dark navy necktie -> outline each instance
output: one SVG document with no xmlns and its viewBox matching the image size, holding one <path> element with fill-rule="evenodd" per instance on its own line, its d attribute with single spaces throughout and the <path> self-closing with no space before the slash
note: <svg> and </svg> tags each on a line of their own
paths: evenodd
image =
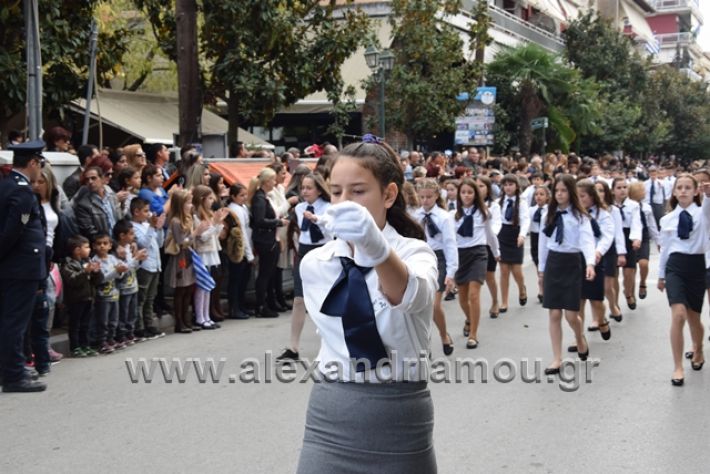
<svg viewBox="0 0 710 474">
<path fill-rule="evenodd" d="M 304 217 L 303 218 L 301 228 L 301 232 L 310 232 L 311 243 L 316 243 L 324 239 L 324 236 L 318 225 L 314 223 L 310 220 Z M 315 214 L 314 206 L 310 205 L 306 207 L 306 211 Z"/>
<path fill-rule="evenodd" d="M 649 238 L 649 233 L 646 216 L 645 213 L 641 207 L 640 212 L 642 227 L 642 239 L 644 240 L 648 240 Z"/>
<path fill-rule="evenodd" d="M 541 221 L 542 212 L 542 208 L 540 207 L 535 211 L 532 221 L 539 224 Z"/>
<path fill-rule="evenodd" d="M 622 222 L 626 222 L 626 216 L 624 210 L 625 205 L 621 204 L 623 205 L 616 206 L 619 208 L 621 215 L 622 219 Z"/>
<path fill-rule="evenodd" d="M 601 237 L 601 231 L 598 223 L 596 219 L 595 218 L 591 218 L 591 225 L 593 232 L 595 238 L 598 239 Z"/>
<path fill-rule="evenodd" d="M 467 215 L 465 213 L 462 223 L 456 232 L 463 237 L 473 237 L 474 231 L 474 214 L 476 211 L 476 207 L 474 206 L 471 211 L 471 213 Z"/>
<path fill-rule="evenodd" d="M 545 227 L 544 231 L 545 235 L 549 238 L 551 237 L 553 232 L 557 229 L 555 240 L 557 244 L 562 244 L 564 239 L 564 224 L 563 215 L 569 212 L 565 210 L 563 211 L 557 211 L 554 218 L 553 222 L 549 225 Z"/>
<path fill-rule="evenodd" d="M 505 217 L 506 221 L 511 222 L 512 222 L 513 218 L 513 199 L 507 199 L 507 206 L 505 212 Z"/>
<path fill-rule="evenodd" d="M 380 360 L 388 358 L 387 352 L 377 329 L 375 315 L 365 277 L 371 268 L 357 266 L 351 258 L 341 257 L 340 259 L 343 270 L 323 302 L 320 312 L 329 316 L 341 318 L 346 345 L 351 359 L 367 359 L 370 363 L 370 367 L 374 369 Z M 362 372 L 366 370 L 366 363 L 358 362 L 356 366 L 356 372 Z"/>
<path fill-rule="evenodd" d="M 654 197 L 655 193 L 656 184 L 654 180 L 651 181 L 650 192 L 650 203 L 653 204 Z"/>
<path fill-rule="evenodd" d="M 440 233 L 441 231 L 431 217 L 431 213 L 425 213 L 422 223 L 427 230 L 429 237 L 433 237 Z"/>
<path fill-rule="evenodd" d="M 448 205 L 448 210 L 455 210 L 455 206 L 454 202 L 449 202 Z"/>
<path fill-rule="evenodd" d="M 691 214 L 684 210 L 680 212 L 678 226 L 678 237 L 683 240 L 689 240 L 690 234 L 693 230 L 693 220 Z"/>
</svg>

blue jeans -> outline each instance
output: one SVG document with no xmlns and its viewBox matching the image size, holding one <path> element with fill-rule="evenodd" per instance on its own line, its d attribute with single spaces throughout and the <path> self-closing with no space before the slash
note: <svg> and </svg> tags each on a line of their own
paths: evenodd
<svg viewBox="0 0 710 474">
<path fill-rule="evenodd" d="M 91 326 L 92 341 L 95 346 L 99 347 L 108 341 L 114 339 L 118 322 L 119 302 L 115 301 L 96 299 L 94 306 L 94 317 Z"/>
<path fill-rule="evenodd" d="M 119 318 L 116 339 L 121 340 L 133 337 L 136 320 L 138 312 L 138 292 L 126 295 L 122 294 L 119 300 Z"/>
</svg>

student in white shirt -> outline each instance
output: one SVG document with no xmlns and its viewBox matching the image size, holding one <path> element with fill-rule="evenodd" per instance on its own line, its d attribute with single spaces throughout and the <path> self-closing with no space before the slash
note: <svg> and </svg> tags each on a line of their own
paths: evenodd
<svg viewBox="0 0 710 474">
<path fill-rule="evenodd" d="M 500 212 L 500 207 L 493 197 L 492 182 L 487 176 L 479 175 L 476 180 L 481 197 L 487 207 L 493 229 L 494 234 L 498 234 L 501 228 L 502 224 Z M 492 253 L 490 245 L 487 245 L 487 257 L 486 286 L 488 287 L 491 297 L 491 307 L 489 311 L 490 318 L 494 319 L 499 316 L 498 286 L 495 275 L 498 265 L 498 261 Z M 469 337 L 468 318 L 464 328 L 464 336 Z"/>
<path fill-rule="evenodd" d="M 456 200 L 457 198 L 459 181 L 456 179 L 450 179 L 445 182 L 444 187 L 442 191 L 442 195 L 445 200 L 444 203 L 444 209 L 448 211 L 455 211 L 457 203 Z M 449 301 L 455 299 L 457 289 L 455 286 L 453 291 L 446 291 L 444 298 L 445 301 Z"/>
<path fill-rule="evenodd" d="M 321 336 L 321 347 L 317 358 L 321 375 L 336 383 L 314 383 L 309 402 L 304 439 L 297 472 L 301 474 L 316 472 L 437 472 L 433 443 L 433 406 L 423 370 L 405 359 L 426 363 L 438 274 L 436 256 L 426 243 L 422 227 L 407 215 L 401 189 L 405 179 L 396 153 L 376 137 L 365 135 L 365 141 L 347 145 L 333 160 L 330 183 L 333 204 L 323 217 L 325 227 L 338 239 L 308 253 L 301 263 L 305 305 Z M 377 365 L 380 371 L 363 370 Z"/>
<path fill-rule="evenodd" d="M 529 208 L 530 221 L 531 255 L 537 271 L 539 265 L 539 235 L 542 225 L 542 216 L 547 209 L 551 196 L 549 188 L 543 185 L 537 185 L 533 194 L 534 204 Z M 543 288 L 542 279 L 538 277 L 538 302 L 543 303 Z"/>
<path fill-rule="evenodd" d="M 459 302 L 462 310 L 467 317 L 469 333 L 466 346 L 469 350 L 478 347 L 478 328 L 480 320 L 480 289 L 486 278 L 488 253 L 487 244 L 490 248 L 494 258 L 498 259 L 500 255 L 496 236 L 493 230 L 493 220 L 483 200 L 477 184 L 472 178 L 463 178 L 459 187 L 457 211 L 453 212 L 458 252 L 459 267 L 454 278 L 459 289 Z"/>
<path fill-rule="evenodd" d="M 562 358 L 562 337 L 561 322 L 563 309 L 567 321 L 575 335 L 579 358 L 584 361 L 589 356 L 589 345 L 583 333 L 582 322 L 579 317 L 582 283 L 583 276 L 588 282 L 595 279 L 595 244 L 593 232 L 589 217 L 580 203 L 574 177 L 568 174 L 561 174 L 556 177 L 554 184 L 554 193 L 546 213 L 543 217 L 544 228 L 540 234 L 539 249 L 539 271 L 543 276 L 544 292 L 543 308 L 549 309 L 550 321 L 550 334 L 553 352 L 553 361 L 545 371 L 546 375 L 559 374 Z M 586 267 L 584 274 L 581 270 Z"/>
<path fill-rule="evenodd" d="M 445 314 L 441 304 L 444 292 L 452 292 L 455 284 L 454 277 L 458 268 L 458 252 L 456 244 L 456 237 L 452 215 L 444 209 L 444 201 L 438 192 L 440 188 L 435 179 L 424 179 L 417 184 L 417 191 L 421 207 L 414 212 L 413 218 L 422 225 L 427 239 L 427 243 L 436 254 L 439 274 L 438 281 L 438 290 L 435 297 L 434 310 L 434 322 L 438 329 L 445 355 L 450 355 L 454 349 L 452 337 L 447 333 Z"/>
<path fill-rule="evenodd" d="M 244 248 L 244 257 L 241 262 L 235 264 L 230 261 L 228 282 L 229 292 L 229 319 L 249 319 L 255 312 L 245 307 L 245 293 L 255 258 L 252 246 L 252 240 L 249 211 L 246 205 L 248 194 L 247 188 L 240 184 L 235 184 L 230 187 L 229 196 L 231 201 L 228 207 L 237 216 L 242 232 Z"/>
<path fill-rule="evenodd" d="M 699 187 L 702 187 L 705 182 L 710 182 L 710 170 L 703 168 L 693 172 L 693 176 L 698 182 Z M 710 298 L 710 244 L 705 254 L 706 276 L 706 287 L 709 300 Z M 685 357 L 692 356 L 692 352 L 687 352 Z M 704 197 L 702 193 L 700 193 L 701 200 Z M 660 229 L 659 231 L 659 242 L 660 240 Z"/>
<path fill-rule="evenodd" d="M 635 310 L 637 305 L 635 294 L 635 287 L 636 267 L 638 258 L 637 253 L 642 245 L 642 228 L 640 207 L 638 203 L 628 198 L 628 182 L 623 178 L 616 177 L 613 182 L 612 191 L 614 198 L 614 203 L 620 211 L 622 219 L 623 230 L 626 242 L 626 263 L 624 267 L 623 274 L 624 295 L 625 295 L 629 309 Z"/>
<path fill-rule="evenodd" d="M 658 176 L 658 170 L 654 165 L 648 168 L 649 179 L 644 182 L 645 194 L 644 200 L 652 209 L 657 226 L 665 213 L 666 200 L 667 201 L 666 187 L 662 181 Z"/>
<path fill-rule="evenodd" d="M 529 230 L 530 220 L 528 205 L 520 196 L 520 185 L 517 177 L 512 174 L 507 174 L 501 179 L 502 191 L 499 203 L 501 209 L 502 225 L 498 238 L 501 256 L 500 260 L 501 274 L 500 278 L 501 294 L 501 302 L 500 313 L 505 313 L 508 308 L 509 282 L 511 271 L 518 287 L 519 303 L 523 307 L 527 302 L 527 295 L 522 268 L 524 257 L 524 247 L 525 239 Z"/>
<path fill-rule="evenodd" d="M 642 225 L 642 243 L 637 255 L 638 268 L 640 280 L 639 287 L 639 299 L 645 299 L 647 295 L 647 287 L 646 282 L 649 271 L 649 264 L 651 241 L 658 247 L 659 241 L 659 233 L 652 207 L 645 201 L 645 190 L 644 186 L 640 181 L 629 185 L 629 198 L 638 202 L 640 206 L 640 214 Z"/>
<path fill-rule="evenodd" d="M 618 277 L 619 273 L 618 269 L 625 266 L 626 262 L 626 246 L 625 237 L 623 231 L 623 224 L 620 210 L 613 203 L 613 196 L 610 188 L 605 181 L 598 180 L 595 184 L 595 187 L 600 199 L 606 206 L 612 217 L 612 221 L 614 225 L 614 245 L 612 245 L 604 256 L 605 288 L 605 294 L 609 307 L 610 312 L 609 317 L 620 323 L 623 318 L 619 304 L 619 295 L 620 291 Z M 592 332 L 598 328 L 593 324 L 587 328 Z"/>
<path fill-rule="evenodd" d="M 578 193 L 581 205 L 587 210 L 595 239 L 595 278 L 591 281 L 582 281 L 582 300 L 580 304 L 580 318 L 583 325 L 585 319 L 584 312 L 586 301 L 589 300 L 592 310 L 592 317 L 593 325 L 589 326 L 589 331 L 600 331 L 603 340 L 609 340 L 611 336 L 611 330 L 609 326 L 609 322 L 605 317 L 604 299 L 605 295 L 605 276 L 604 267 L 606 263 L 604 257 L 615 244 L 615 228 L 612 216 L 597 192 L 593 183 L 589 180 L 582 180 L 577 183 Z"/>
<path fill-rule="evenodd" d="M 659 273 L 658 288 L 662 291 L 666 290 L 672 317 L 670 336 L 674 362 L 674 370 L 671 381 L 674 386 L 684 385 L 683 354 L 683 326 L 687 319 L 693 344 L 693 351 L 690 355 L 692 368 L 697 371 L 701 370 L 705 361 L 703 353 L 704 330 L 700 318 L 704 298 L 705 280 L 704 254 L 708 249 L 708 241 L 710 234 L 710 183 L 703 183 L 701 190 L 705 197 L 701 205 L 697 181 L 691 175 L 681 175 L 676 181 L 670 201 L 671 212 L 661 219 L 661 252 L 659 264 Z"/>
<path fill-rule="evenodd" d="M 293 268 L 294 295 L 290 334 L 290 344 L 276 360 L 299 360 L 299 344 L 306 317 L 306 309 L 303 297 L 303 286 L 300 271 L 300 262 L 309 252 L 324 245 L 332 239 L 329 233 L 324 226 L 319 224 L 318 216 L 324 214 L 330 205 L 331 196 L 327 184 L 320 175 L 309 174 L 302 178 L 301 189 L 301 196 L 303 200 L 294 208 L 297 227 L 299 230 L 297 258 Z"/>
</svg>

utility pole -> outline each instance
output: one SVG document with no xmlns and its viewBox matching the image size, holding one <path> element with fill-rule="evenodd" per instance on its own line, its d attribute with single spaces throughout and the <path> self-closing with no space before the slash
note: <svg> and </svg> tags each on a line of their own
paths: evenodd
<svg viewBox="0 0 710 474">
<path fill-rule="evenodd" d="M 179 136 L 180 146 L 199 141 L 201 136 L 202 93 L 200 81 L 197 47 L 197 5 L 195 0 L 176 0 L 177 45 L 178 88 L 179 102 Z"/>
<path fill-rule="evenodd" d="M 37 0 L 24 0 L 23 6 L 25 21 L 26 47 L 27 75 L 27 111 L 28 133 L 30 141 L 40 138 L 42 131 L 42 66 L 39 30 L 39 20 Z"/>
</svg>

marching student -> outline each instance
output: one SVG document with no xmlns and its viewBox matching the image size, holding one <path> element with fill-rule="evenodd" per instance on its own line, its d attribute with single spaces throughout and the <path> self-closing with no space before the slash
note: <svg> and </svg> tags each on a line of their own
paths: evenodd
<svg viewBox="0 0 710 474">
<path fill-rule="evenodd" d="M 332 236 L 319 222 L 318 216 L 322 216 L 330 206 L 331 196 L 327 185 L 321 175 L 309 174 L 302 178 L 301 189 L 301 195 L 303 201 L 296 205 L 294 212 L 300 234 L 298 238 L 298 253 L 293 269 L 294 293 L 293 307 L 291 321 L 290 344 L 276 360 L 299 360 L 299 344 L 306 317 L 306 309 L 303 297 L 303 287 L 300 272 L 300 263 L 309 252 L 322 246 L 332 240 Z"/>
<path fill-rule="evenodd" d="M 705 264 L 704 255 L 708 248 L 708 240 L 710 233 L 710 183 L 704 183 L 701 190 L 705 197 L 701 205 L 697 179 L 686 174 L 678 177 L 675 181 L 669 205 L 672 211 L 661 219 L 660 225 L 661 252 L 659 262 L 659 273 L 658 288 L 662 291 L 666 290 L 672 318 L 670 336 L 674 362 L 674 369 L 671 381 L 674 386 L 684 385 L 683 354 L 683 327 L 687 319 L 694 349 L 690 355 L 692 369 L 698 371 L 704 366 L 703 344 L 704 330 L 700 318 L 703 304 L 705 285 Z"/>
<path fill-rule="evenodd" d="M 580 203 L 588 213 L 595 240 L 595 277 L 590 282 L 586 280 L 582 282 L 580 309 L 580 318 L 583 326 L 585 318 L 584 313 L 586 301 L 589 300 L 592 308 L 592 320 L 595 324 L 589 330 L 599 330 L 603 340 L 609 340 L 611 336 L 611 330 L 609 326 L 609 322 L 605 317 L 604 299 L 605 295 L 605 263 L 604 256 L 615 243 L 615 232 L 614 222 L 611 214 L 597 192 L 594 183 L 590 180 L 585 179 L 578 182 L 577 187 Z M 577 346 L 567 348 L 571 352 L 576 352 Z"/>
<path fill-rule="evenodd" d="M 454 278 L 459 290 L 459 302 L 462 310 L 467 317 L 469 332 L 466 347 L 472 349 L 478 347 L 478 328 L 480 320 L 480 290 L 486 278 L 488 252 L 486 245 L 490 246 L 494 258 L 500 258 L 497 238 L 493 230 L 493 221 L 482 198 L 477 182 L 470 178 L 463 178 L 459 186 L 457 210 L 453 212 L 458 252 L 458 260 L 459 266 Z"/>
<path fill-rule="evenodd" d="M 424 372 L 405 361 L 409 358 L 427 362 L 433 305 L 437 286 L 437 262 L 434 253 L 424 241 L 423 229 L 407 215 L 401 190 L 404 178 L 396 153 L 376 137 L 365 135 L 365 141 L 348 145 L 333 159 L 330 182 L 333 203 L 324 216 L 325 226 L 337 239 L 306 254 L 300 266 L 306 307 L 321 336 L 321 347 L 317 358 L 324 377 L 335 382 L 313 384 L 306 416 L 304 439 L 297 470 L 299 474 L 318 472 L 437 472 L 433 440 L 433 407 Z M 379 376 L 365 368 L 380 365 Z M 331 416 L 337 412 L 337 423 Z"/>
<path fill-rule="evenodd" d="M 549 188 L 543 185 L 536 185 L 532 194 L 533 204 L 529 209 L 530 221 L 531 255 L 537 271 L 539 265 L 539 234 L 541 229 L 542 215 L 547 209 L 551 196 Z M 538 302 L 543 303 L 543 288 L 542 279 L 538 278 Z"/>
<path fill-rule="evenodd" d="M 417 190 L 421 207 L 415 211 L 413 216 L 416 221 L 421 223 L 425 232 L 427 243 L 436 255 L 437 259 L 439 276 L 438 281 L 438 291 L 436 292 L 433 312 L 434 318 L 442 343 L 444 354 L 448 356 L 454 351 L 453 340 L 447 331 L 445 315 L 442 305 L 442 297 L 444 293 L 453 291 L 454 285 L 454 277 L 458 268 L 458 251 L 453 219 L 450 213 L 444 209 L 444 204 L 439 194 L 439 187 L 435 179 L 427 179 L 417 183 Z"/>
<path fill-rule="evenodd" d="M 502 225 L 500 207 L 493 196 L 492 182 L 488 177 L 481 175 L 477 178 L 478 189 L 482 199 L 486 205 L 490 216 L 494 234 L 498 235 Z M 498 286 L 496 281 L 495 274 L 497 269 L 498 261 L 494 256 L 489 245 L 487 243 L 487 255 L 486 284 L 489 290 L 492 301 L 489 311 L 490 318 L 494 319 L 499 316 Z M 467 318 L 464 330 L 464 336 L 469 337 L 468 320 Z"/>
<path fill-rule="evenodd" d="M 659 233 L 652 207 L 645 201 L 645 191 L 643 183 L 636 182 L 629 185 L 629 198 L 639 203 L 640 207 L 640 214 L 642 226 L 642 243 L 637 255 L 638 268 L 640 277 L 639 294 L 639 299 L 645 299 L 647 295 L 647 287 L 646 282 L 649 271 L 650 243 L 654 242 L 657 247 L 659 243 Z"/>
<path fill-rule="evenodd" d="M 498 235 L 500 254 L 501 273 L 500 277 L 501 295 L 501 302 L 500 313 L 504 313 L 508 310 L 509 283 L 511 271 L 518 287 L 519 303 L 523 307 L 527 302 L 527 295 L 522 268 L 524 256 L 524 244 L 530 225 L 529 206 L 520 196 L 520 185 L 517 177 L 512 174 L 507 174 L 501 179 L 502 191 L 499 203 L 502 215 L 502 227 Z"/>
<path fill-rule="evenodd" d="M 612 245 L 604 256 L 604 267 L 605 277 L 604 281 L 605 291 L 605 295 L 609 304 L 610 318 L 620 323 L 623 318 L 619 304 L 619 295 L 620 291 L 618 278 L 619 274 L 619 268 L 625 266 L 626 258 L 626 243 L 623 231 L 623 224 L 620 209 L 613 204 L 613 197 L 611 190 L 606 181 L 600 179 L 595 182 L 595 187 L 600 199 L 606 206 L 611 215 L 615 233 L 614 238 L 614 245 Z M 598 330 L 594 324 L 586 328 L 591 331 Z"/>
<path fill-rule="evenodd" d="M 620 177 L 616 177 L 612 183 L 612 191 L 614 198 L 614 205 L 619 209 L 621 214 L 626 245 L 626 263 L 624 267 L 623 274 L 624 295 L 625 295 L 629 309 L 635 310 L 637 305 L 635 294 L 635 286 L 636 266 L 638 257 L 637 253 L 641 246 L 642 240 L 642 228 L 640 207 L 637 202 L 628 198 L 628 188 L 627 179 Z"/>
<path fill-rule="evenodd" d="M 657 226 L 665 213 L 666 201 L 666 187 L 658 175 L 658 169 L 654 166 L 650 166 L 648 170 L 649 179 L 644 182 L 645 193 L 644 202 L 650 205 Z"/>
<path fill-rule="evenodd" d="M 542 275 L 544 288 L 543 307 L 549 309 L 550 323 L 550 335 L 553 352 L 553 362 L 545 370 L 546 375 L 559 374 L 562 358 L 562 337 L 561 322 L 563 309 L 567 321 L 575 335 L 579 358 L 584 361 L 589 357 L 589 345 L 583 333 L 582 322 L 579 317 L 582 285 L 582 278 L 592 282 L 595 277 L 595 240 L 589 217 L 580 202 L 574 177 L 568 174 L 559 174 L 554 181 L 554 192 L 547 211 L 543 216 L 544 228 L 540 235 L 539 248 L 539 270 Z"/>
<path fill-rule="evenodd" d="M 459 184 L 458 180 L 448 180 L 445 184 L 445 195 L 446 199 L 445 208 L 448 211 L 456 211 L 458 188 Z"/>
</svg>

